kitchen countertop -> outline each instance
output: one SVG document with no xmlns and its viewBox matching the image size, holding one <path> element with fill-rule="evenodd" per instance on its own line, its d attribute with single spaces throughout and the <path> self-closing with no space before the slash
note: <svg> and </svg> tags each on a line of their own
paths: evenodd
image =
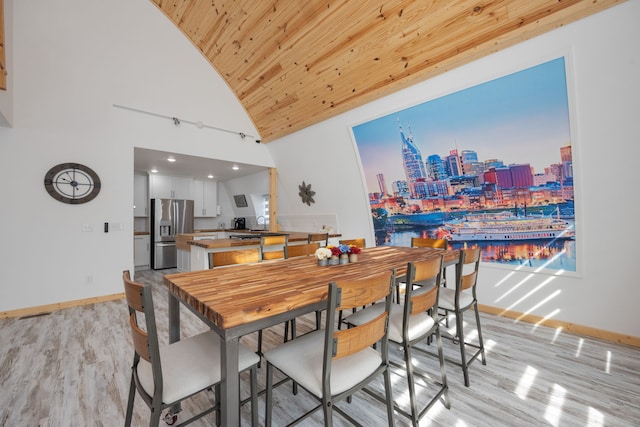
<svg viewBox="0 0 640 427">
<path fill-rule="evenodd" d="M 200 247 L 207 249 L 243 246 L 248 246 L 255 245 L 260 243 L 260 238 L 246 239 L 223 238 L 221 239 L 213 239 L 191 240 L 187 241 L 187 244 Z M 289 243 L 298 242 L 306 242 L 308 238 L 308 233 L 292 232 L 278 232 L 278 234 L 287 234 Z M 261 234 L 257 232 L 250 232 L 248 233 L 236 233 L 239 234 Z M 238 232 L 243 230 L 234 230 Z M 269 234 L 273 234 L 270 231 Z"/>
<path fill-rule="evenodd" d="M 181 239 L 176 239 L 188 245 L 196 246 L 207 249 L 244 246 L 249 246 L 259 244 L 260 238 L 248 239 L 225 238 L 217 239 L 207 239 L 193 240 L 192 238 L 208 234 L 205 232 L 200 232 L 198 233 L 190 233 L 180 234 Z M 313 233 L 307 232 L 299 232 L 281 231 L 275 232 L 267 230 L 253 230 L 247 229 L 241 230 L 227 229 L 225 230 L 216 230 L 225 232 L 228 234 L 253 234 L 257 235 L 262 234 L 287 234 L 289 243 L 302 243 L 308 241 L 308 235 Z M 342 234 L 330 234 L 329 237 L 340 237 Z"/>
</svg>

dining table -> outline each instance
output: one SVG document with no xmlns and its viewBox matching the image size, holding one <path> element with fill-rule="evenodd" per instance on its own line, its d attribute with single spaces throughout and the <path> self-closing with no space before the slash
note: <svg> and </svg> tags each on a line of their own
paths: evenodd
<svg viewBox="0 0 640 427">
<path fill-rule="evenodd" d="M 243 336 L 284 322 L 305 314 L 326 309 L 329 282 L 361 278 L 391 269 L 396 271 L 397 276 L 404 276 L 408 262 L 416 262 L 442 256 L 445 267 L 456 264 L 459 258 L 459 251 L 427 248 L 418 248 L 391 246 L 378 246 L 362 249 L 357 262 L 319 267 L 315 256 L 309 256 L 216 268 L 207 270 L 164 275 L 164 282 L 168 289 L 169 341 L 174 343 L 180 339 L 180 302 L 194 313 L 219 335 L 222 343 L 221 356 L 221 397 L 221 422 L 223 426 L 239 426 L 240 420 L 238 361 L 239 339 Z"/>
</svg>

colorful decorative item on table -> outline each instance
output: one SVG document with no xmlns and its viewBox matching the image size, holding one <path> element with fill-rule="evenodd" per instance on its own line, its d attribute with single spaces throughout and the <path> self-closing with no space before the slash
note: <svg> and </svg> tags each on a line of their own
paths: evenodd
<svg viewBox="0 0 640 427">
<path fill-rule="evenodd" d="M 328 261 L 332 254 L 331 250 L 326 247 L 320 247 L 322 248 L 318 248 L 315 252 L 315 256 L 318 261 L 318 265 L 320 266 L 324 266 L 328 265 Z"/>
<path fill-rule="evenodd" d="M 361 249 L 353 245 L 342 244 L 337 246 L 331 245 L 316 250 L 315 255 L 318 260 L 318 265 L 329 265 L 347 264 L 350 262 L 356 262 Z M 327 264 L 322 261 L 327 260 Z"/>
<path fill-rule="evenodd" d="M 350 245 L 349 248 L 349 262 L 353 263 L 358 261 L 358 256 L 362 249 L 354 245 Z"/>
</svg>

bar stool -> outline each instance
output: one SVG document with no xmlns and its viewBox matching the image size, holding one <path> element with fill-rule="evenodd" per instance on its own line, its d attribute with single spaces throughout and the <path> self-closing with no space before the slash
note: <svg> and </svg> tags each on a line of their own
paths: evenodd
<svg viewBox="0 0 640 427">
<path fill-rule="evenodd" d="M 460 348 L 461 360 L 460 364 L 463 371 L 465 386 L 469 387 L 469 380 L 468 367 L 477 357 L 481 355 L 482 364 L 486 366 L 486 361 L 484 348 L 476 293 L 478 272 L 480 259 L 480 248 L 461 249 L 459 261 L 456 267 L 456 283 L 455 288 L 441 288 L 439 306 L 447 315 L 450 311 L 455 314 L 456 322 L 455 336 L 446 336 L 454 341 L 458 341 Z M 463 312 L 474 309 L 478 336 L 478 345 L 470 343 L 465 341 L 463 326 Z M 470 358 L 466 358 L 466 347 L 477 349 Z"/>
</svg>

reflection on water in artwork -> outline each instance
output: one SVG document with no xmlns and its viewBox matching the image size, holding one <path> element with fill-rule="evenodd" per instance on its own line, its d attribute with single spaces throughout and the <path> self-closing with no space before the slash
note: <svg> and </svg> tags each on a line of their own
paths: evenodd
<svg viewBox="0 0 640 427">
<path fill-rule="evenodd" d="M 576 272 L 575 240 L 532 240 L 530 241 L 510 241 L 470 242 L 466 245 L 471 246 L 478 245 L 482 251 L 482 261 L 486 262 L 517 266 L 521 266 L 569 271 Z M 376 244 L 391 246 L 411 246 L 411 237 L 433 237 L 434 229 L 425 228 L 420 230 L 412 230 L 376 233 Z M 464 247 L 466 243 L 460 242 L 450 242 L 450 247 L 456 249 Z"/>
</svg>

